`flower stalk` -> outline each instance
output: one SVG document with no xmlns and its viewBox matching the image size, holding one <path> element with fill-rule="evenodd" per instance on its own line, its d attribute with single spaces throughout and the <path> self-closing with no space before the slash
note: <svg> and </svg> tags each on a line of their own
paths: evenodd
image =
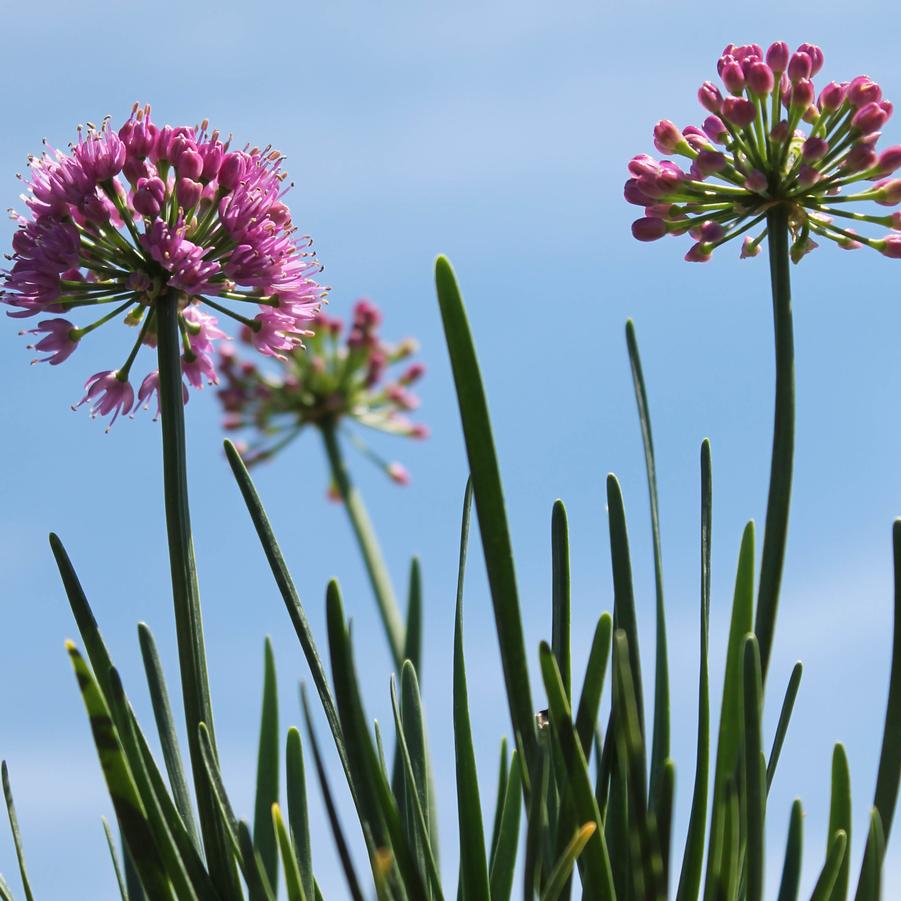
<svg viewBox="0 0 901 901">
<path fill-rule="evenodd" d="M 352 481 L 341 451 L 335 423 L 329 422 L 322 424 L 320 429 L 329 463 L 333 482 L 347 512 L 376 600 L 394 663 L 400 672 L 404 659 L 404 637 L 405 631 L 392 583 L 374 530 L 361 496 Z"/>
<path fill-rule="evenodd" d="M 207 781 L 199 741 L 199 724 L 204 723 L 213 742 L 213 719 L 207 671 L 199 591 L 193 545 L 188 496 L 182 370 L 180 354 L 181 342 L 178 320 L 181 292 L 170 288 L 157 304 L 160 418 L 162 433 L 164 495 L 176 629 L 187 735 L 204 846 L 211 873 L 227 897 L 228 884 L 222 884 L 234 867 L 215 801 Z"/>
<path fill-rule="evenodd" d="M 760 648 L 762 674 L 765 678 L 772 644 L 785 552 L 790 502 L 794 445 L 795 394 L 794 385 L 794 356 L 789 261 L 789 233 L 787 207 L 781 203 L 767 212 L 767 234 L 772 290 L 776 367 L 774 428 L 770 477 L 755 626 Z"/>
</svg>

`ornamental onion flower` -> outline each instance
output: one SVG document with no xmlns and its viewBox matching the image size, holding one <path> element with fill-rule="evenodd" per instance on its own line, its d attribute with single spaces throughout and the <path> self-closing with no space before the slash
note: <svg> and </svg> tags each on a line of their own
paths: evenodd
<svg viewBox="0 0 901 901">
<path fill-rule="evenodd" d="M 303 351 L 292 350 L 281 357 L 277 372 L 260 370 L 252 361 L 241 359 L 231 346 L 222 347 L 218 364 L 225 381 L 218 393 L 224 412 L 224 425 L 227 430 L 247 430 L 251 435 L 249 443 L 241 447 L 242 456 L 249 465 L 269 459 L 311 425 L 331 435 L 351 421 L 385 433 L 416 438 L 427 437 L 427 427 L 410 419 L 408 415 L 419 407 L 419 399 L 410 388 L 424 375 L 424 365 L 418 362 L 409 363 L 389 380 L 388 369 L 409 359 L 418 347 L 411 338 L 394 345 L 385 344 L 379 333 L 382 317 L 380 310 L 368 300 L 360 299 L 354 307 L 351 325 L 342 341 L 343 322 L 320 311 L 312 322 L 315 333 Z M 409 474 L 400 464 L 386 462 L 361 441 L 358 435 L 349 432 L 351 442 L 399 485 L 409 483 Z M 246 329 L 241 336 L 245 344 L 253 344 L 256 336 Z"/>
<path fill-rule="evenodd" d="M 645 216 L 632 223 L 633 236 L 642 241 L 653 241 L 665 235 L 690 235 L 696 242 L 685 255 L 687 261 L 707 262 L 716 248 L 742 235 L 741 258 L 755 256 L 767 233 L 767 212 L 778 206 L 786 209 L 792 261 L 797 262 L 818 245 L 817 239 L 827 239 L 847 250 L 867 246 L 895 259 L 901 255 L 901 213 L 849 209 L 848 203 L 867 202 L 889 208 L 901 203 L 901 179 L 891 177 L 901 166 L 901 145 L 878 151 L 877 142 L 893 110 L 877 83 L 864 74 L 847 81 L 827 83 L 817 94 L 813 80 L 824 64 L 820 48 L 804 43 L 792 55 L 784 42 L 776 42 L 765 53 L 759 45 L 727 45 L 716 66 L 724 89 L 706 80 L 697 95 L 708 115 L 701 125 L 681 129 L 666 119 L 654 127 L 654 144 L 661 154 L 683 158 L 683 165 L 642 154 L 631 159 L 624 197 L 631 203 L 645 207 Z M 889 228 L 889 234 L 860 235 L 853 225 Z"/>
<path fill-rule="evenodd" d="M 11 269 L 4 273 L 3 301 L 14 309 L 12 317 L 49 316 L 24 333 L 40 337 L 31 347 L 50 356 L 38 358 L 56 365 L 68 358 L 90 332 L 115 319 L 133 329 L 132 347 L 118 367 L 90 377 L 79 405 L 88 404 L 94 416 L 130 413 L 136 401 L 129 374 L 142 345 L 156 347 L 159 305 L 170 300 L 178 305 L 183 377 L 195 388 L 217 383 L 216 348 L 225 337 L 214 312 L 236 320 L 253 336 L 253 345 L 264 355 L 280 357 L 299 348 L 326 292 L 314 279 L 320 269 L 308 237 L 299 237 L 284 199 L 287 189 L 282 155 L 270 147 L 234 149 L 204 122 L 199 126 L 159 127 L 151 121 L 150 107 L 137 105 L 117 133 L 108 122 L 78 130 L 78 140 L 65 151 L 48 147 L 40 157 L 30 157 L 26 192 L 21 196 L 29 213 L 17 215 Z M 137 403 L 147 406 L 159 385 L 154 371 L 142 380 Z M 95 318 L 79 326 L 68 317 L 91 312 Z M 250 317 L 230 306 L 250 304 Z"/>
</svg>

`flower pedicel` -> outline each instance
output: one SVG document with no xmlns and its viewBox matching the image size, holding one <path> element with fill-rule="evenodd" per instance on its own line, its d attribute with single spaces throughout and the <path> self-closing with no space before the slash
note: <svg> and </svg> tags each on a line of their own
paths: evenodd
<svg viewBox="0 0 901 901">
<path fill-rule="evenodd" d="M 26 332 L 39 338 L 32 346 L 53 366 L 67 360 L 87 334 L 117 318 L 138 333 L 120 368 L 95 373 L 86 383 L 86 393 L 77 406 L 88 404 L 93 415 L 116 417 L 136 407 L 130 372 L 141 345 L 156 346 L 158 304 L 171 297 L 179 306 L 183 377 L 195 388 L 218 381 L 214 360 L 216 344 L 226 336 L 212 311 L 240 321 L 258 352 L 275 357 L 300 346 L 326 292 L 314 279 L 321 269 L 307 237 L 299 237 L 283 199 L 287 190 L 281 155 L 270 147 L 234 150 L 203 122 L 199 127 L 159 127 L 151 122 L 149 107 L 134 106 L 131 116 L 116 133 L 106 119 L 100 127 L 79 128 L 78 142 L 66 152 L 51 148 L 29 160 L 28 192 L 22 196 L 31 216 L 13 214 L 19 226 L 13 238 L 12 268 L 4 274 L 3 302 L 17 309 L 10 316 L 51 315 Z M 139 385 L 136 402 L 146 405 L 158 390 L 158 373 L 152 370 Z M 67 316 L 87 310 L 102 316 L 77 327 Z M 258 308 L 250 318 L 223 304 L 223 300 Z"/>
</svg>

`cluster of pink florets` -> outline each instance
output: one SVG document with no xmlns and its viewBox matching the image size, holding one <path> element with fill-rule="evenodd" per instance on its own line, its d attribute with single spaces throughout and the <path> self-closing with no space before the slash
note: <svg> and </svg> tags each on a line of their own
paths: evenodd
<svg viewBox="0 0 901 901">
<path fill-rule="evenodd" d="M 791 255 L 795 263 L 816 246 L 813 235 L 832 240 L 845 250 L 867 245 L 892 258 L 901 256 L 901 213 L 855 212 L 843 205 L 851 201 L 871 201 L 890 208 L 901 202 L 901 179 L 889 177 L 901 166 L 901 145 L 878 152 L 875 146 L 893 109 L 876 82 L 867 76 L 827 84 L 817 95 L 812 79 L 824 66 L 821 48 L 804 43 L 792 54 L 785 42 L 776 42 L 765 53 L 759 45 L 727 46 L 716 65 L 725 93 L 709 80 L 700 87 L 697 98 L 709 114 L 700 127 L 691 125 L 681 130 L 669 120 L 661 120 L 654 128 L 654 143 L 659 153 L 684 157 L 687 167 L 641 154 L 630 161 L 624 197 L 631 203 L 645 207 L 645 216 L 634 222 L 631 230 L 638 241 L 653 241 L 667 235 L 689 234 L 696 242 L 684 257 L 689 261 L 707 262 L 715 248 L 743 234 L 742 257 L 756 256 L 766 233 L 765 227 L 756 235 L 745 234 L 764 224 L 768 211 L 778 204 L 786 205 L 792 240 Z M 835 223 L 837 219 L 871 224 L 895 230 L 887 235 L 868 237 Z M 848 186 L 862 181 L 871 182 L 854 193 L 842 193 Z"/>
<path fill-rule="evenodd" d="M 151 121 L 149 107 L 134 106 L 131 116 L 116 133 L 105 120 L 100 128 L 79 129 L 78 141 L 66 151 L 49 148 L 39 157 L 31 157 L 24 200 L 31 216 L 13 215 L 19 226 L 13 237 L 12 267 L 4 276 L 3 302 L 17 309 L 8 315 L 19 317 L 56 314 L 26 332 L 40 337 L 33 346 L 54 366 L 69 358 L 85 335 L 116 317 L 139 331 L 131 352 L 121 367 L 92 375 L 80 404 L 89 404 L 93 415 L 120 415 L 148 402 L 157 390 L 158 373 L 150 372 L 135 394 L 128 375 L 141 344 L 156 345 L 155 305 L 165 299 L 178 303 L 183 341 L 183 374 L 191 386 L 218 382 L 215 361 L 217 343 L 226 337 L 215 316 L 201 308 L 201 304 L 243 323 L 256 350 L 273 357 L 298 348 L 326 292 L 314 279 L 320 269 L 307 237 L 299 237 L 283 200 L 286 189 L 282 155 L 270 148 L 233 149 L 204 123 L 197 127 L 159 127 Z M 80 328 L 64 316 L 85 307 L 104 315 Z M 257 310 L 250 319 L 220 302 L 250 303 Z"/>
<path fill-rule="evenodd" d="M 249 441 L 240 444 L 241 453 L 248 465 L 268 459 L 310 426 L 335 429 L 354 421 L 375 430 L 406 437 L 426 438 L 429 429 L 410 420 L 410 413 L 419 407 L 419 399 L 411 388 L 423 375 L 426 367 L 420 362 L 407 362 L 417 349 L 417 343 L 411 338 L 392 345 L 380 338 L 381 312 L 372 302 L 362 299 L 355 304 L 349 330 L 340 319 L 318 312 L 313 321 L 314 333 L 303 350 L 280 356 L 277 371 L 263 371 L 253 361 L 241 359 L 231 346 L 223 346 L 219 361 L 224 381 L 218 393 L 224 412 L 224 425 L 227 430 L 245 430 Z M 410 479 L 401 464 L 386 462 L 353 435 L 352 442 L 398 483 L 405 484 Z M 403 361 L 408 364 L 392 377 L 389 370 Z M 242 336 L 246 342 L 251 336 L 245 332 Z"/>
</svg>

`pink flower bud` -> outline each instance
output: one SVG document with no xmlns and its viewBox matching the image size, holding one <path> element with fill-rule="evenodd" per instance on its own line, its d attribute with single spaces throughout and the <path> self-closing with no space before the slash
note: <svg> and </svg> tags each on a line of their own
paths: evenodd
<svg viewBox="0 0 901 901">
<path fill-rule="evenodd" d="M 822 159 L 827 154 L 829 147 L 828 143 L 824 138 L 814 136 L 807 139 L 802 146 L 802 155 L 804 160 L 808 162 L 814 162 Z"/>
<path fill-rule="evenodd" d="M 766 55 L 766 62 L 775 74 L 782 74 L 787 68 L 789 57 L 789 50 L 788 45 L 784 42 L 774 42 L 768 49 Z"/>
<path fill-rule="evenodd" d="M 706 262 L 711 259 L 712 249 L 710 245 L 699 242 L 693 245 L 685 255 L 684 259 L 688 262 Z"/>
<path fill-rule="evenodd" d="M 224 190 L 229 191 L 233 190 L 238 184 L 244 172 L 245 164 L 245 155 L 239 151 L 235 151 L 225 155 L 219 170 L 218 177 L 219 184 Z"/>
<path fill-rule="evenodd" d="M 187 148 L 179 155 L 176 165 L 179 177 L 194 180 L 198 179 L 203 171 L 204 163 L 202 156 L 195 149 Z"/>
<path fill-rule="evenodd" d="M 777 143 L 782 143 L 786 141 L 789 135 L 788 123 L 786 120 L 782 120 L 774 125 L 770 132 L 770 136 L 773 141 Z"/>
<path fill-rule="evenodd" d="M 842 171 L 848 173 L 853 173 L 862 172 L 870 169 L 875 166 L 878 158 L 874 149 L 869 144 L 859 143 L 853 146 L 847 155 L 842 165 Z"/>
<path fill-rule="evenodd" d="M 798 171 L 797 181 L 799 186 L 806 189 L 817 183 L 821 177 L 820 172 L 816 169 L 806 164 L 802 164 Z"/>
<path fill-rule="evenodd" d="M 845 100 L 847 92 L 847 85 L 838 83 L 833 81 L 825 86 L 821 92 L 818 103 L 819 108 L 824 112 L 833 112 L 841 107 Z"/>
<path fill-rule="evenodd" d="M 722 107 L 723 99 L 719 90 L 711 81 L 705 81 L 698 91 L 698 99 L 702 106 L 711 113 L 719 113 Z"/>
<path fill-rule="evenodd" d="M 196 206 L 199 202 L 203 192 L 203 185 L 196 181 L 186 178 L 179 178 L 176 187 L 176 197 L 179 204 L 184 210 L 189 210 Z"/>
<path fill-rule="evenodd" d="M 881 176 L 889 175 L 901 167 L 901 146 L 897 145 L 886 149 L 878 156 L 877 167 Z"/>
<path fill-rule="evenodd" d="M 766 176 L 758 170 L 754 168 L 747 176 L 745 180 L 745 186 L 751 191 L 758 193 L 763 193 L 767 191 L 768 187 L 768 182 Z"/>
<path fill-rule="evenodd" d="M 727 161 L 725 155 L 715 150 L 706 149 L 700 151 L 693 164 L 693 166 L 702 179 L 706 177 L 720 172 L 726 167 Z"/>
<path fill-rule="evenodd" d="M 752 102 L 744 98 L 739 98 L 728 98 L 724 101 L 722 113 L 725 119 L 737 127 L 745 127 L 751 124 L 754 120 L 756 116 L 756 108 Z"/>
<path fill-rule="evenodd" d="M 901 234 L 897 235 L 889 235 L 875 246 L 881 253 L 887 257 L 895 259 L 901 259 Z"/>
<path fill-rule="evenodd" d="M 729 139 L 729 135 L 728 131 L 720 118 L 714 114 L 706 118 L 703 124 L 703 131 L 712 142 L 719 144 L 723 144 Z"/>
<path fill-rule="evenodd" d="M 676 153 L 679 148 L 685 146 L 685 141 L 681 132 L 674 123 L 669 120 L 661 120 L 654 128 L 654 142 L 655 146 L 660 153 L 671 154 Z"/>
<path fill-rule="evenodd" d="M 852 120 L 852 127 L 857 133 L 865 135 L 879 130 L 889 117 L 885 110 L 876 102 L 870 102 L 858 109 Z"/>
<path fill-rule="evenodd" d="M 878 102 L 882 97 L 882 92 L 880 86 L 867 76 L 862 75 L 855 78 L 850 82 L 847 92 L 847 99 L 854 106 L 858 108 L 862 107 L 870 103 Z"/>
<path fill-rule="evenodd" d="M 654 200 L 642 192 L 638 185 L 638 179 L 633 178 L 626 181 L 624 188 L 624 196 L 627 202 L 640 206 L 649 206 Z"/>
<path fill-rule="evenodd" d="M 218 140 L 201 146 L 200 151 L 203 161 L 203 167 L 201 175 L 201 180 L 207 182 L 215 178 L 218 174 L 224 155 L 224 148 Z"/>
<path fill-rule="evenodd" d="M 662 219 L 646 217 L 634 221 L 631 226 L 633 237 L 642 242 L 649 242 L 657 240 L 666 235 L 667 231 L 666 223 Z"/>
<path fill-rule="evenodd" d="M 901 202 L 901 179 L 892 179 L 879 182 L 874 186 L 874 190 L 878 191 L 879 195 L 875 198 L 877 203 L 886 206 L 893 206 Z"/>
<path fill-rule="evenodd" d="M 728 91 L 736 97 L 741 96 L 744 90 L 745 82 L 744 72 L 740 63 L 733 61 L 725 64 L 722 71 L 721 76 L 724 84 Z"/>
<path fill-rule="evenodd" d="M 862 247 L 862 243 L 848 236 L 842 236 L 836 241 L 839 247 L 846 250 L 855 250 Z M 847 229 L 847 231 L 853 234 L 857 234 L 854 229 Z"/>
<path fill-rule="evenodd" d="M 813 83 L 808 79 L 804 78 L 794 83 L 791 90 L 791 95 L 790 104 L 793 109 L 806 111 L 812 104 L 815 96 Z"/>
<path fill-rule="evenodd" d="M 410 484 L 411 479 L 407 470 L 399 463 L 394 462 L 388 465 L 386 470 L 391 479 L 397 484 L 405 486 Z"/>
<path fill-rule="evenodd" d="M 758 256 L 761 251 L 760 243 L 755 242 L 751 237 L 745 237 L 743 241 L 740 256 L 741 260 Z"/>
<path fill-rule="evenodd" d="M 896 211 L 890 214 L 891 222 L 890 226 L 893 230 L 897 230 L 901 231 L 901 211 Z"/>
<path fill-rule="evenodd" d="M 721 224 L 711 220 L 707 220 L 701 226 L 699 234 L 701 241 L 705 242 L 714 243 L 720 240 L 725 234 L 725 230 Z"/>
<path fill-rule="evenodd" d="M 142 215 L 152 218 L 158 216 L 165 197 L 165 184 L 158 177 L 139 179 L 133 195 L 132 204 L 135 210 Z"/>
<path fill-rule="evenodd" d="M 798 51 L 804 53 L 810 58 L 811 65 L 809 78 L 816 76 L 823 66 L 824 58 L 823 52 L 818 46 L 807 43 L 803 43 L 798 47 Z"/>
<path fill-rule="evenodd" d="M 646 175 L 655 176 L 660 170 L 660 163 L 656 160 L 647 154 L 639 154 L 632 158 L 627 165 L 628 171 L 634 176 L 638 177 Z"/>
<path fill-rule="evenodd" d="M 787 68 L 788 77 L 793 84 L 810 78 L 812 73 L 812 60 L 808 54 L 800 51 L 792 55 Z"/>
<path fill-rule="evenodd" d="M 754 95 L 761 97 L 769 95 L 773 89 L 775 82 L 774 73 L 770 66 L 765 63 L 757 61 L 750 65 L 746 78 L 748 87 Z"/>
</svg>

